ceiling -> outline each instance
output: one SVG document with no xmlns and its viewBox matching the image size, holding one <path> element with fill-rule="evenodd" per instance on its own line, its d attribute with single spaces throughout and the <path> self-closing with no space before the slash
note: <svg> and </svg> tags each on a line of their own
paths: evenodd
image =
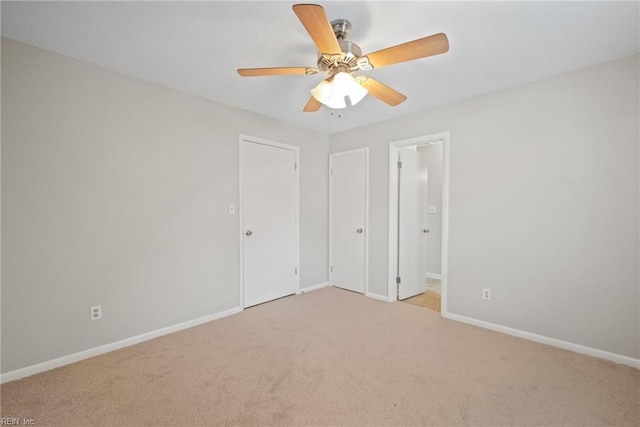
<svg viewBox="0 0 640 427">
<path fill-rule="evenodd" d="M 3 36 L 102 66 L 123 73 L 323 133 L 330 134 L 410 113 L 636 53 L 639 49 L 639 2 L 386 2 L 322 1 L 329 19 L 346 18 L 354 24 L 349 39 L 357 43 L 367 53 L 439 32 L 448 34 L 451 50 L 445 54 L 370 71 L 365 73 L 407 95 L 409 99 L 398 107 L 391 107 L 370 96 L 357 105 L 342 111 L 343 117 L 332 116 L 326 107 L 315 113 L 303 113 L 302 109 L 310 97 L 310 91 L 325 75 L 242 78 L 236 72 L 237 68 L 284 66 L 314 67 L 317 59 L 315 46 L 290 7 L 296 2 L 278 1 L 242 2 L 3 2 L 1 6 Z"/>
</svg>

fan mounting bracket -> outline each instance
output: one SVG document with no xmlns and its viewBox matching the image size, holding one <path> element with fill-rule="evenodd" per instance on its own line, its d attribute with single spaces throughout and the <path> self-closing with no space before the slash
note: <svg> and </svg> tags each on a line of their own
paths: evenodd
<svg viewBox="0 0 640 427">
<path fill-rule="evenodd" d="M 331 21 L 331 25 L 335 35 L 338 41 L 345 40 L 348 36 L 352 27 L 351 23 L 345 19 L 339 19 Z"/>
</svg>

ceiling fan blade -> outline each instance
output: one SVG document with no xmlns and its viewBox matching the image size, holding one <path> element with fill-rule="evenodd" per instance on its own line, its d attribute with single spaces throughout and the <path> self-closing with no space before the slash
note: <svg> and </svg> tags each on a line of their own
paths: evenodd
<svg viewBox="0 0 640 427">
<path fill-rule="evenodd" d="M 331 25 L 322 6 L 311 4 L 297 4 L 293 6 L 294 12 L 298 17 L 316 45 L 320 53 L 333 54 L 337 54 L 341 53 L 340 47 Z"/>
<path fill-rule="evenodd" d="M 258 68 L 238 69 L 237 71 L 239 75 L 246 77 L 264 76 L 283 75 L 306 75 L 315 74 L 319 71 L 315 68 L 307 67 L 273 67 L 271 68 Z"/>
<path fill-rule="evenodd" d="M 385 66 L 435 55 L 444 53 L 449 50 L 449 45 L 447 36 L 442 33 L 432 35 L 371 53 L 366 56 L 373 67 L 378 68 Z"/>
<path fill-rule="evenodd" d="M 363 76 L 359 76 L 355 80 L 368 90 L 371 95 L 392 106 L 395 106 L 405 101 L 407 97 L 401 93 L 384 84 L 377 81 L 369 77 Z"/>
<path fill-rule="evenodd" d="M 317 111 L 321 108 L 322 104 L 312 96 L 309 100 L 305 106 L 303 110 L 305 112 L 313 112 Z"/>
</svg>

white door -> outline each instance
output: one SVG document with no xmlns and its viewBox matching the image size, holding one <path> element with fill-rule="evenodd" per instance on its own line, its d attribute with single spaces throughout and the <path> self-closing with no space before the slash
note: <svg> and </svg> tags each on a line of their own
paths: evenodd
<svg viewBox="0 0 640 427">
<path fill-rule="evenodd" d="M 402 164 L 400 169 L 399 202 L 400 209 L 399 220 L 399 275 L 400 279 L 399 292 L 399 299 L 405 299 L 426 291 L 426 274 L 427 270 L 426 245 L 426 217 L 425 213 L 427 185 L 427 174 L 426 169 L 420 169 L 420 156 L 418 151 L 414 147 L 400 149 L 400 160 Z"/>
<path fill-rule="evenodd" d="M 295 293 L 298 287 L 297 269 L 298 265 L 298 222 L 297 215 L 298 207 L 297 148 L 281 145 L 275 146 L 264 143 L 257 143 L 245 139 L 240 142 L 241 170 L 241 188 L 242 264 L 244 308 Z"/>
<path fill-rule="evenodd" d="M 331 153 L 330 158 L 330 283 L 334 286 L 361 293 L 365 293 L 367 276 L 367 220 L 368 188 L 367 184 L 368 170 L 368 148 L 339 153 Z"/>
</svg>

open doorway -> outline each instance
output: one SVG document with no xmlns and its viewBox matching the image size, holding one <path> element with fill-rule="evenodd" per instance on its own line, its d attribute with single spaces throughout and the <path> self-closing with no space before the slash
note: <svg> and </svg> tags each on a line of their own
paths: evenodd
<svg viewBox="0 0 640 427">
<path fill-rule="evenodd" d="M 446 313 L 446 280 L 448 221 L 448 133 L 443 133 L 394 142 L 390 146 L 389 191 L 389 293 L 391 301 L 400 300 Z"/>
</svg>

